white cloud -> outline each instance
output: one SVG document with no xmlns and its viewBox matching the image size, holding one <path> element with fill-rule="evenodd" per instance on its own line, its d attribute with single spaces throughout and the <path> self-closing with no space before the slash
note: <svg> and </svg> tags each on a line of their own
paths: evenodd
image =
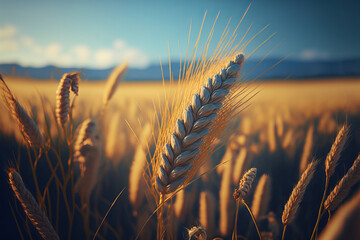
<svg viewBox="0 0 360 240">
<path fill-rule="evenodd" d="M 31 38 L 27 36 L 25 36 L 21 38 L 21 43 L 26 47 L 30 47 L 34 46 L 34 40 Z"/>
<path fill-rule="evenodd" d="M 59 54 L 60 54 L 62 50 L 62 46 L 59 44 L 57 43 L 53 43 L 48 45 L 44 48 L 44 55 L 50 59 L 52 59 L 57 58 Z"/>
<path fill-rule="evenodd" d="M 328 52 L 323 52 L 313 49 L 307 49 L 303 51 L 299 55 L 301 59 L 306 60 L 323 60 L 331 58 Z"/>
<path fill-rule="evenodd" d="M 113 45 L 115 49 L 119 49 L 120 50 L 125 48 L 126 46 L 126 45 L 125 41 L 121 40 L 122 39 L 118 39 L 114 41 L 113 44 Z"/>
<path fill-rule="evenodd" d="M 12 25 L 6 25 L 1 28 L 0 29 L 0 38 L 11 38 L 17 33 L 17 29 Z"/>
<path fill-rule="evenodd" d="M 114 54 L 112 50 L 110 49 L 100 49 L 96 51 L 94 56 L 95 60 L 95 62 L 96 66 L 101 67 L 111 67 L 114 63 Z"/>
<path fill-rule="evenodd" d="M 78 61 L 80 61 L 82 63 L 87 63 L 89 60 L 91 53 L 91 51 L 87 46 L 83 45 L 78 45 L 73 48 L 72 51 L 75 55 Z"/>
<path fill-rule="evenodd" d="M 11 40 L 0 40 L 0 52 L 10 52 L 18 50 L 18 45 L 15 41 Z"/>
</svg>

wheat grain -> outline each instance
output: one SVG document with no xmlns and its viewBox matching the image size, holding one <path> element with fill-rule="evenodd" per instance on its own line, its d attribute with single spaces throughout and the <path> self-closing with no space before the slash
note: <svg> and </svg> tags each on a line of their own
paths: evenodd
<svg viewBox="0 0 360 240">
<path fill-rule="evenodd" d="M 190 169 L 194 174 L 200 166 L 194 162 L 199 160 L 199 156 L 204 147 L 202 147 L 205 136 L 209 134 L 210 128 L 214 122 L 225 98 L 229 93 L 229 89 L 234 85 L 240 72 L 240 66 L 244 61 L 244 54 L 238 54 L 232 62 L 231 60 L 226 69 L 222 70 L 207 81 L 205 86 L 202 86 L 199 92 L 193 95 L 191 104 L 187 106 L 183 113 L 182 117 L 177 119 L 175 127 L 175 131 L 171 133 L 160 156 L 158 167 L 154 180 L 156 189 L 162 194 L 167 194 L 172 192 L 179 188 L 183 183 L 191 178 Z"/>
<path fill-rule="evenodd" d="M 271 190 L 271 179 L 269 175 L 265 174 L 263 174 L 260 179 L 256 188 L 253 199 L 251 209 L 256 220 L 257 219 L 258 219 L 266 214 L 270 200 Z"/>
<path fill-rule="evenodd" d="M 302 200 L 304 196 L 306 189 L 312 178 L 314 174 L 316 169 L 317 161 L 311 161 L 313 162 L 309 163 L 306 169 L 301 176 L 301 177 L 297 184 L 294 188 L 284 208 L 282 216 L 282 222 L 284 226 L 288 225 L 289 224 L 294 220 L 299 207 Z"/>
<path fill-rule="evenodd" d="M 24 139 L 30 146 L 34 148 L 38 148 L 42 147 L 44 143 L 44 139 L 40 132 L 40 131 L 37 125 L 34 121 L 28 114 L 25 110 L 19 103 L 8 87 L 0 74 L 0 83 L 3 95 L 3 99 L 8 109 L 12 116 L 16 121 L 18 125 L 20 131 Z"/>
<path fill-rule="evenodd" d="M 233 196 L 236 200 L 246 197 L 251 188 L 253 182 L 256 176 L 257 169 L 256 168 L 252 168 L 245 173 L 240 181 L 238 189 L 235 189 Z"/>
<path fill-rule="evenodd" d="M 336 213 L 332 218 L 320 235 L 319 240 L 330 240 L 343 239 L 341 240 L 350 239 L 358 239 L 360 235 L 360 230 L 359 226 L 360 218 L 360 191 L 358 191 L 352 199 L 348 202 L 339 208 Z"/>
<path fill-rule="evenodd" d="M 360 154 L 354 162 L 352 166 L 340 181 L 329 195 L 326 200 L 324 204 L 324 209 L 332 211 L 334 211 L 344 199 L 348 194 L 352 186 L 357 183 L 360 179 Z"/>
<path fill-rule="evenodd" d="M 329 153 L 328 154 L 325 161 L 325 172 L 327 177 L 331 177 L 335 171 L 336 166 L 337 166 L 340 155 L 347 140 L 349 131 L 349 127 L 345 124 L 344 124 L 341 129 L 340 129 L 334 142 Z"/>
<path fill-rule="evenodd" d="M 37 203 L 30 191 L 25 186 L 19 173 L 11 169 L 8 174 L 9 178 L 9 182 L 17 198 L 23 207 L 26 215 L 42 237 L 42 238 L 46 240 L 50 240 L 59 239 L 59 237 L 52 226 L 49 220 L 43 211 Z"/>
</svg>

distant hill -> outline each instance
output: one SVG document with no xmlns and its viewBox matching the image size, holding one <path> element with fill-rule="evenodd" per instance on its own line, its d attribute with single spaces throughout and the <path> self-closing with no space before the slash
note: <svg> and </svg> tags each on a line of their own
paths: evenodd
<svg viewBox="0 0 360 240">
<path fill-rule="evenodd" d="M 246 78 L 254 79 L 259 76 L 259 79 L 291 79 L 295 80 L 299 78 L 334 77 L 347 76 L 360 76 L 360 59 L 353 59 L 326 61 L 325 60 L 309 61 L 305 61 L 286 59 L 284 60 L 274 67 L 273 66 L 281 60 L 279 59 L 265 59 L 263 62 L 259 63 L 259 61 L 253 60 L 249 60 L 244 63 L 243 73 L 247 73 Z M 55 69 L 55 66 L 47 66 L 39 68 L 27 67 L 23 67 L 17 64 L 0 64 L 0 72 L 11 75 L 15 69 L 15 76 L 25 77 L 29 77 L 37 79 L 50 79 L 53 73 L 54 78 L 59 78 L 60 76 Z M 144 69 L 134 68 L 129 68 L 125 80 L 129 81 L 148 80 L 161 80 L 162 76 L 160 64 L 153 64 Z M 64 68 L 58 68 L 62 73 L 80 70 L 85 70 L 84 76 L 89 78 L 91 80 L 105 80 L 113 68 L 103 69 Z M 171 67 L 174 78 L 177 79 L 180 67 L 179 62 L 172 62 Z M 168 63 L 163 65 L 165 79 L 169 79 L 169 67 Z"/>
</svg>

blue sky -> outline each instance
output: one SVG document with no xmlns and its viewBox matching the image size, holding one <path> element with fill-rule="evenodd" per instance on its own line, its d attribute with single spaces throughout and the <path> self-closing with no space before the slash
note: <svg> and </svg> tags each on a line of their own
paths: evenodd
<svg viewBox="0 0 360 240">
<path fill-rule="evenodd" d="M 153 63 L 159 63 L 159 59 L 166 60 L 169 54 L 168 45 L 172 59 L 178 59 L 180 54 L 185 55 L 189 30 L 192 22 L 191 45 L 193 46 L 204 15 L 207 10 L 203 36 L 205 40 L 219 10 L 220 15 L 215 27 L 213 46 L 216 44 L 230 17 L 230 29 L 234 29 L 248 6 L 251 2 L 250 9 L 238 31 L 239 38 L 252 23 L 249 38 L 267 25 L 270 26 L 245 50 L 250 52 L 275 31 L 275 37 L 256 52 L 253 57 L 263 58 L 276 44 L 281 43 L 270 55 L 270 57 L 281 57 L 288 56 L 305 60 L 347 58 L 360 57 L 360 13 L 360 4 L 355 1 L 282 1 L 278 0 L 236 1 L 190 0 L 176 1 L 30 1 L 2 0 L 0 12 L 0 63 L 16 62 L 26 66 L 41 66 L 52 64 L 59 66 L 70 66 L 104 68 L 113 66 L 126 59 L 134 67 L 145 67 Z"/>
</svg>

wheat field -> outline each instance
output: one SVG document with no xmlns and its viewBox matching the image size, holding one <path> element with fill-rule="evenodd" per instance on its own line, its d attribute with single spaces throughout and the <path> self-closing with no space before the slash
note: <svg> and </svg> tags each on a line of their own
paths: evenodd
<svg viewBox="0 0 360 240">
<path fill-rule="evenodd" d="M 250 83 L 248 88 L 253 90 L 252 97 L 241 107 L 242 111 L 230 119 L 225 136 L 213 139 L 210 146 L 212 154 L 208 155 L 194 175 L 195 182 L 176 191 L 169 199 L 159 201 L 150 174 L 163 178 L 152 170 L 158 166 L 152 162 L 152 156 L 156 156 L 158 136 L 162 134 L 161 123 L 161 114 L 168 114 L 159 108 L 177 94 L 177 84 L 154 82 L 121 82 L 103 110 L 103 98 L 106 82 L 81 81 L 77 98 L 72 92 L 69 118 L 65 131 L 56 122 L 56 91 L 59 81 L 18 79 L 10 76 L 2 76 L 10 90 L 37 125 L 48 148 L 40 151 L 29 146 L 4 104 L 1 105 L 0 127 L 2 168 L 1 183 L 3 193 L 1 200 L 2 211 L 1 230 L 6 239 L 55 239 L 51 237 L 46 238 L 46 231 L 34 224 L 32 218 L 26 215 L 26 204 L 16 198 L 8 183 L 15 170 L 21 175 L 24 187 L 28 189 L 47 218 L 52 230 L 59 239 L 93 239 L 98 229 L 96 239 L 215 239 L 258 239 L 260 234 L 263 239 L 339 239 L 324 237 L 327 223 L 332 223 L 342 211 L 343 207 L 333 206 L 330 211 L 321 210 L 325 182 L 327 196 L 352 165 L 359 153 L 360 137 L 360 82 L 357 78 L 256 82 Z M 337 205 L 346 205 L 349 199 L 358 199 L 359 181 L 359 167 L 355 163 L 346 181 L 347 188 Z M 238 187 L 241 176 L 251 168 L 257 168 L 256 175 L 249 183 L 245 178 L 240 184 L 241 199 L 233 198 L 233 191 Z M 333 152 L 339 155 L 332 176 L 325 174 L 325 162 Z M 347 138 L 342 145 L 333 146 L 337 133 L 345 123 Z M 353 230 L 359 222 L 359 218 L 353 217 L 346 227 Z M 300 195 L 289 196 L 300 178 L 307 183 L 298 182 Z M 10 183 L 17 196 L 22 194 L 14 179 Z M 336 234 L 345 234 L 342 226 Z M 310 161 L 317 159 L 317 164 L 311 166 Z M 309 170 L 305 170 L 307 166 L 313 169 L 309 178 Z M 296 212 L 292 212 L 296 203 Z"/>
</svg>

